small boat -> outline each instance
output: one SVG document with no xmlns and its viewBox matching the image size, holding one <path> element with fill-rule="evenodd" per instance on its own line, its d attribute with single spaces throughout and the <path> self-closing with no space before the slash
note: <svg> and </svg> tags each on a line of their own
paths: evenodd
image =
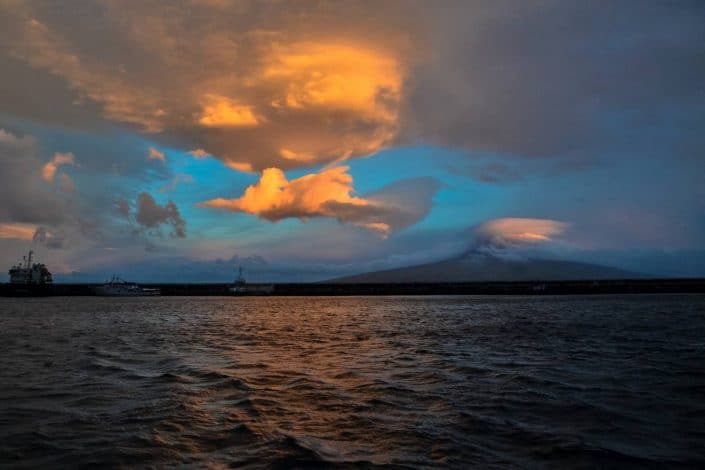
<svg viewBox="0 0 705 470">
<path fill-rule="evenodd" d="M 246 281 L 243 275 L 242 268 L 240 265 L 239 269 L 239 273 L 237 278 L 234 283 L 234 285 L 229 288 L 229 292 L 234 295 L 241 295 L 246 294 L 248 290 Z"/>
<path fill-rule="evenodd" d="M 138 296 L 156 296 L 160 295 L 160 290 L 157 288 L 145 288 L 140 286 L 133 282 L 127 282 L 116 276 L 113 276 L 110 281 L 108 281 L 101 286 L 97 286 L 94 293 L 98 296 L 113 296 L 117 297 Z"/>
</svg>

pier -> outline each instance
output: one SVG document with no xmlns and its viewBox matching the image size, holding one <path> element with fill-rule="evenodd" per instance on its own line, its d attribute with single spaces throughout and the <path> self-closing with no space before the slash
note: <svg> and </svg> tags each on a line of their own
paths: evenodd
<svg viewBox="0 0 705 470">
<path fill-rule="evenodd" d="M 248 283 L 246 292 L 236 296 L 343 296 L 366 295 L 577 295 L 600 294 L 655 294 L 678 293 L 705 293 L 705 279 L 700 278 L 692 279 L 657 279 L 582 281 L 489 282 L 417 283 L 263 283 Z M 101 284 L 67 284 L 59 283 L 32 288 L 27 286 L 8 284 L 0 284 L 0 296 L 95 296 L 95 288 Z M 232 296 L 230 283 L 202 283 L 180 284 L 142 283 L 145 288 L 159 288 L 162 296 Z"/>
</svg>

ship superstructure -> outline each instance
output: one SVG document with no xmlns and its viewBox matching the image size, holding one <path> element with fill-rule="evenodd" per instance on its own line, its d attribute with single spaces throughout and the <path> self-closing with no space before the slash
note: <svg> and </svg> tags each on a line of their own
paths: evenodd
<svg viewBox="0 0 705 470">
<path fill-rule="evenodd" d="M 22 262 L 14 266 L 9 270 L 10 280 L 10 284 L 37 285 L 43 285 L 52 284 L 53 280 L 52 275 L 44 264 L 40 263 L 33 263 L 33 251 L 30 250 L 27 256 L 23 257 Z"/>
<path fill-rule="evenodd" d="M 121 297 L 134 296 L 155 296 L 160 295 L 160 289 L 156 288 L 145 288 L 140 286 L 133 282 L 127 282 L 114 275 L 110 281 L 105 282 L 102 286 L 97 286 L 95 289 L 95 294 L 99 296 Z"/>
<path fill-rule="evenodd" d="M 243 275 L 242 267 L 239 265 L 238 276 L 235 281 L 233 286 L 229 288 L 230 293 L 235 294 L 243 294 L 247 292 L 247 284 L 245 279 Z"/>
</svg>

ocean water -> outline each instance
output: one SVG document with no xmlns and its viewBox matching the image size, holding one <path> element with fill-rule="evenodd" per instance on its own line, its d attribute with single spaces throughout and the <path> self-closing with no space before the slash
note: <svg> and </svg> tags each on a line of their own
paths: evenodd
<svg viewBox="0 0 705 470">
<path fill-rule="evenodd" d="M 705 464 L 705 295 L 651 296 L 572 297 L 437 297 L 87 298 L 0 299 L 0 468 L 114 467 L 206 467 L 327 468 L 331 467 L 572 468 L 703 468 Z"/>
</svg>

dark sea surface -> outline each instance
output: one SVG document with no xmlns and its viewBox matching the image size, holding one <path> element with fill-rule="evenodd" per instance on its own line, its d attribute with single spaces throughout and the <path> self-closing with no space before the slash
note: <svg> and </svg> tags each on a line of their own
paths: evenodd
<svg viewBox="0 0 705 470">
<path fill-rule="evenodd" d="M 335 467 L 574 468 L 705 468 L 705 295 L 545 297 L 405 297 L 87 298 L 0 299 L 0 468 L 111 467 L 235 467 L 300 468 Z"/>
</svg>

